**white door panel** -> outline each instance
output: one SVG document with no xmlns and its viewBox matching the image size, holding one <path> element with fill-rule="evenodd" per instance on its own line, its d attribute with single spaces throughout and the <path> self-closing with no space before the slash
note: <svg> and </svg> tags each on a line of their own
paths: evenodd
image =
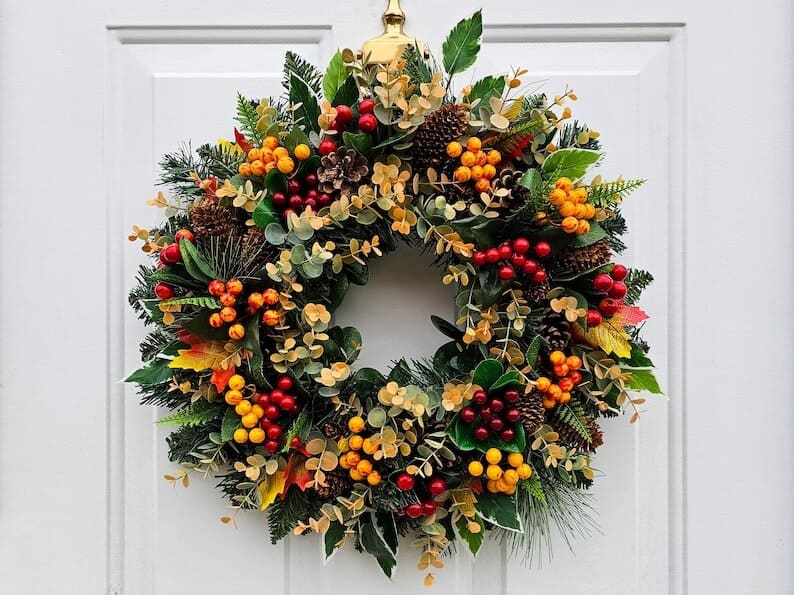
<svg viewBox="0 0 794 595">
<path fill-rule="evenodd" d="M 251 2 L 84 2 L 78 7 L 42 0 L 28 4 L 0 0 L 0 375 L 0 593 L 150 594 L 275 593 L 424 592 L 413 551 L 404 546 L 394 582 L 383 579 L 374 561 L 345 550 L 324 566 L 315 535 L 270 546 L 261 515 L 241 516 L 238 531 L 217 522 L 225 509 L 210 480 L 175 490 L 161 478 L 169 470 L 163 432 L 152 424 L 158 412 L 139 406 L 133 390 L 115 382 L 136 365 L 143 330 L 126 305 L 126 292 L 142 255 L 125 239 L 131 224 L 151 225 L 160 214 L 144 204 L 154 194 L 159 157 L 185 140 L 197 144 L 232 135 L 236 90 L 253 97 L 279 94 L 283 53 L 290 48 L 323 67 L 337 46 L 355 47 L 378 31 L 381 0 L 266 4 Z M 575 544 L 575 556 L 555 542 L 555 559 L 540 570 L 523 566 L 502 544 L 490 543 L 475 563 L 465 552 L 449 559 L 434 588 L 436 593 L 773 594 L 792 593 L 792 483 L 791 316 L 792 54 L 787 36 L 793 12 L 788 1 L 726 2 L 717 8 L 676 1 L 647 6 L 622 0 L 549 4 L 463 0 L 454 4 L 404 1 L 409 30 L 437 48 L 452 24 L 485 3 L 484 45 L 475 72 L 462 75 L 460 83 L 520 65 L 551 95 L 570 84 L 579 95 L 573 114 L 601 132 L 607 155 L 603 174 L 645 177 L 650 182 L 625 205 L 631 233 L 624 263 L 652 270 L 657 280 L 642 302 L 652 317 L 646 329 L 668 398 L 651 402 L 637 427 L 622 419 L 605 421 L 606 442 L 595 465 L 604 472 L 593 491 L 603 533 Z M 361 364 L 385 368 L 394 357 L 430 355 L 442 340 L 423 315 L 451 315 L 451 298 L 422 259 L 403 249 L 376 265 L 371 286 L 353 289 L 338 319 L 361 327 L 366 347 Z M 751 247 L 741 234 L 757 234 Z"/>
</svg>

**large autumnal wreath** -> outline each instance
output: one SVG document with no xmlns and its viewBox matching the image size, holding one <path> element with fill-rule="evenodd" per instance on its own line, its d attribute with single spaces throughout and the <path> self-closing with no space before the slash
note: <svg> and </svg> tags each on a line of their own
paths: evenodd
<svg viewBox="0 0 794 595">
<path fill-rule="evenodd" d="M 400 535 L 412 535 L 419 550 L 419 569 L 434 569 L 457 539 L 476 555 L 487 534 L 509 540 L 531 555 L 547 538 L 553 524 L 567 537 L 587 530 L 591 522 L 586 492 L 594 480 L 593 455 L 604 440 L 597 419 L 630 411 L 636 421 L 642 400 L 629 395 L 632 390 L 659 391 L 639 332 L 646 315 L 635 304 L 652 276 L 611 262 L 624 248 L 620 201 L 642 181 L 585 179 L 587 170 L 601 159 L 599 134 L 571 118 L 572 89 L 552 98 L 522 94 L 522 71 L 486 77 L 454 93 L 451 80 L 475 63 L 482 27 L 480 12 L 458 24 L 443 44 L 442 68 L 412 47 L 391 64 L 369 64 L 347 50 L 335 54 L 324 74 L 294 54 L 286 54 L 283 98 L 253 101 L 238 95 L 236 138 L 164 156 L 161 182 L 171 190 L 170 199 L 160 192 L 151 203 L 166 210 L 166 221 L 156 230 L 134 228 L 130 240 L 139 240 L 154 262 L 141 267 L 129 303 L 152 330 L 140 347 L 145 365 L 126 380 L 138 384 L 144 403 L 173 409 L 160 423 L 177 426 L 167 439 L 171 459 L 184 468 L 166 479 L 187 485 L 190 473 L 213 476 L 234 510 L 221 520 L 233 524 L 240 509 L 265 510 L 273 542 L 290 533 L 320 533 L 328 556 L 345 543 L 373 555 L 387 576 L 393 575 Z M 430 319 L 447 339 L 430 360 L 401 359 L 388 371 L 352 367 L 365 342 L 356 328 L 335 326 L 333 316 L 351 284 L 366 285 L 369 261 L 397 249 L 402 242 L 432 250 L 442 283 L 457 287 L 458 320 Z"/>
</svg>

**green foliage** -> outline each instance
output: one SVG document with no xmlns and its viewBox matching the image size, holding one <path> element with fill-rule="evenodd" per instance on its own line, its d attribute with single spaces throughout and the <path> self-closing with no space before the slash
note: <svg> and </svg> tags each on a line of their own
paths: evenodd
<svg viewBox="0 0 794 595">
<path fill-rule="evenodd" d="M 640 187 L 645 183 L 645 179 L 631 179 L 627 180 L 618 180 L 609 182 L 594 186 L 588 187 L 588 200 L 597 206 L 609 208 L 614 206 Z"/>
<path fill-rule="evenodd" d="M 194 244 L 186 239 L 182 239 L 179 245 L 184 265 L 188 272 L 195 280 L 200 281 L 208 282 L 218 277 L 217 273 L 212 267 L 205 257 L 202 255 Z"/>
<path fill-rule="evenodd" d="M 537 132 L 538 126 L 534 121 L 528 121 L 515 126 L 511 127 L 497 136 L 493 142 L 493 147 L 498 150 L 504 155 L 511 155 L 518 149 L 521 144 Z"/>
<path fill-rule="evenodd" d="M 152 279 L 152 275 L 156 270 L 156 266 L 140 265 L 137 272 L 135 280 L 136 284 L 132 289 L 128 295 L 128 302 L 133 310 L 144 323 L 148 325 L 152 323 L 152 319 L 147 308 L 144 306 L 145 300 L 155 299 L 154 288 L 155 283 Z"/>
<path fill-rule="evenodd" d="M 406 64 L 404 71 L 411 79 L 411 83 L 418 84 L 430 82 L 435 71 L 432 69 L 420 50 L 414 45 L 408 45 L 404 51 L 402 57 Z"/>
<path fill-rule="evenodd" d="M 272 199 L 268 197 L 261 200 L 255 208 L 252 217 L 257 227 L 264 230 L 271 224 L 276 222 L 278 219 L 278 215 L 273 204 Z"/>
<path fill-rule="evenodd" d="M 294 110 L 295 117 L 298 122 L 308 130 L 318 133 L 320 132 L 319 124 L 317 120 L 320 114 L 320 110 L 317 96 L 308 85 L 306 82 L 295 75 L 292 75 L 289 91 L 289 99 L 293 106 L 301 106 Z"/>
<path fill-rule="evenodd" d="M 505 80 L 503 76 L 491 76 L 489 75 L 475 82 L 472 86 L 471 91 L 468 97 L 468 102 L 472 103 L 476 100 L 480 100 L 482 104 L 488 105 L 490 98 L 496 96 L 501 96 L 505 88 L 506 84 Z"/>
<path fill-rule="evenodd" d="M 241 427 L 241 417 L 235 412 L 234 408 L 227 407 L 224 413 L 222 420 L 220 432 L 221 434 L 221 439 L 224 443 L 229 442 L 233 439 L 233 435 L 236 430 Z"/>
<path fill-rule="evenodd" d="M 485 540 L 486 531 L 484 523 L 480 515 L 475 515 L 473 522 L 476 522 L 480 527 L 480 531 L 476 533 L 472 533 L 468 526 L 469 521 L 461 515 L 455 523 L 455 526 L 460 537 L 467 545 L 473 556 L 476 557 L 479 552 L 481 547 Z"/>
<path fill-rule="evenodd" d="M 205 296 L 196 296 L 194 297 L 190 297 L 176 298 L 161 302 L 161 305 L 165 306 L 178 305 L 187 305 L 210 309 L 220 309 L 221 305 L 217 298 Z"/>
<path fill-rule="evenodd" d="M 562 177 L 566 177 L 574 181 L 583 177 L 586 173 L 588 168 L 596 163 L 600 159 L 601 155 L 599 152 L 585 149 L 579 149 L 570 148 L 566 149 L 560 149 L 551 154 L 543 163 L 542 170 L 545 179 L 551 180 L 555 180 Z"/>
<path fill-rule="evenodd" d="M 503 368 L 501 363 L 495 359 L 486 359 L 478 364 L 474 371 L 473 378 L 473 382 L 485 389 L 487 389 L 491 387 L 503 373 Z"/>
<path fill-rule="evenodd" d="M 493 494 L 489 492 L 484 492 L 477 495 L 476 509 L 484 521 L 496 527 L 509 531 L 522 533 L 524 529 L 522 522 L 517 509 L 516 498 L 502 494 Z"/>
<path fill-rule="evenodd" d="M 452 30 L 444 42 L 442 48 L 442 59 L 444 67 L 450 79 L 455 75 L 466 70 L 474 64 L 480 49 L 480 43 L 483 31 L 482 20 L 482 11 L 478 10 L 472 17 L 461 20 Z"/>
<path fill-rule="evenodd" d="M 177 428 L 166 439 L 169 452 L 169 460 L 178 463 L 198 464 L 203 459 L 217 452 L 217 445 L 209 440 L 208 436 L 217 430 L 217 419 L 212 419 L 204 425 L 188 425 Z"/>
<path fill-rule="evenodd" d="M 557 142 L 558 148 L 579 148 L 599 151 L 601 147 L 598 139 L 591 139 L 588 134 L 591 130 L 586 126 L 578 121 L 574 121 L 566 124 L 560 134 Z"/>
<path fill-rule="evenodd" d="M 203 425 L 215 418 L 218 417 L 222 409 L 217 403 L 210 403 L 204 400 L 200 400 L 157 420 L 157 425 L 174 425 L 179 427 Z"/>
<path fill-rule="evenodd" d="M 591 443 L 593 438 L 586 422 L 583 409 L 576 401 L 572 401 L 567 405 L 560 405 L 555 410 L 557 418 L 563 423 L 571 428 L 588 443 Z"/>
<path fill-rule="evenodd" d="M 496 437 L 491 437 L 484 441 L 476 441 L 473 434 L 474 424 L 465 423 L 461 420 L 459 415 L 456 415 L 446 429 L 446 434 L 449 435 L 456 447 L 460 450 L 466 452 L 476 450 L 484 452 L 491 448 L 497 448 L 504 452 L 523 452 L 526 446 L 526 435 L 523 427 L 520 423 L 516 425 L 516 436 L 512 441 L 508 442 Z"/>
<path fill-rule="evenodd" d="M 630 370 L 631 375 L 627 382 L 627 386 L 636 391 L 648 392 L 652 394 L 664 394 L 657 381 L 652 370 Z"/>
<path fill-rule="evenodd" d="M 176 338 L 173 334 L 163 329 L 158 328 L 149 333 L 141 343 L 140 348 L 141 357 L 143 361 L 148 362 L 153 358 L 175 342 Z"/>
<path fill-rule="evenodd" d="M 257 122 L 259 118 L 256 109 L 258 102 L 250 100 L 238 92 L 237 99 L 236 121 L 240 124 L 240 129 L 246 137 L 252 141 L 256 145 L 261 145 L 263 140 L 263 136 L 261 132 L 257 130 Z"/>
<path fill-rule="evenodd" d="M 306 492 L 302 491 L 295 486 L 287 491 L 283 499 L 278 498 L 268 509 L 267 519 L 271 542 L 275 544 L 288 535 L 299 521 L 304 521 L 316 514 L 319 509 L 318 503 Z"/>
<path fill-rule="evenodd" d="M 610 245 L 615 253 L 620 254 L 625 251 L 627 247 L 621 237 L 627 232 L 627 225 L 624 217 L 618 212 L 614 212 L 612 215 L 600 222 L 600 225 L 607 235 Z"/>
<path fill-rule="evenodd" d="M 639 300 L 643 291 L 653 282 L 654 278 L 652 274 L 647 271 L 639 269 L 630 269 L 624 282 L 627 287 L 627 294 L 623 301 L 627 304 L 632 305 L 636 304 Z"/>
<path fill-rule="evenodd" d="M 203 192 L 190 177 L 190 173 L 200 169 L 200 164 L 189 144 L 182 145 L 175 152 L 164 154 L 159 163 L 160 174 L 159 183 L 169 187 L 178 197 L 199 197 Z"/>
<path fill-rule="evenodd" d="M 537 473 L 533 473 L 530 478 L 521 484 L 522 488 L 527 490 L 533 499 L 544 506 L 548 504 L 544 489 Z"/>
<path fill-rule="evenodd" d="M 571 245 L 578 247 L 585 247 L 593 244 L 607 237 L 607 233 L 599 223 L 592 221 L 590 224 L 590 229 L 586 234 L 578 235 L 572 240 Z"/>
<path fill-rule="evenodd" d="M 169 360 L 161 359 L 154 359 L 143 367 L 130 374 L 124 381 L 128 383 L 133 383 L 144 386 L 158 385 L 169 381 L 173 375 L 173 371 L 168 366 Z"/>
<path fill-rule="evenodd" d="M 296 79 L 312 91 L 315 96 L 319 96 L 322 92 L 322 83 L 323 75 L 318 68 L 299 55 L 291 51 L 286 51 L 285 60 L 283 71 L 282 85 L 292 101 L 292 90 L 294 83 L 293 79 Z"/>
<path fill-rule="evenodd" d="M 347 79 L 347 70 L 340 51 L 337 51 L 333 56 L 327 68 L 322 80 L 322 84 L 324 96 L 328 101 L 332 101 L 335 97 L 338 91 Z"/>
<path fill-rule="evenodd" d="M 397 563 L 396 557 L 396 553 L 390 546 L 386 538 L 382 529 L 375 524 L 374 519 L 368 522 L 363 519 L 359 522 L 358 531 L 362 549 L 374 557 L 381 569 L 387 577 L 391 578 Z"/>
</svg>

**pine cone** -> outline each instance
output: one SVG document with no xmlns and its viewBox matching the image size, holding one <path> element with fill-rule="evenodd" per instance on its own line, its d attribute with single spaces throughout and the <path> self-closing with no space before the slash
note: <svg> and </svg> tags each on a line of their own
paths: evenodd
<svg viewBox="0 0 794 595">
<path fill-rule="evenodd" d="M 551 289 L 550 283 L 547 280 L 539 284 L 531 283 L 527 289 L 526 296 L 528 301 L 531 306 L 537 306 L 546 302 L 546 297 Z"/>
<path fill-rule="evenodd" d="M 322 157 L 321 166 L 318 171 L 319 188 L 321 192 L 328 194 L 340 193 L 345 196 L 358 189 L 359 183 L 369 172 L 369 166 L 367 160 L 354 149 L 342 146 L 334 152 Z"/>
<path fill-rule="evenodd" d="M 555 261 L 553 267 L 555 271 L 573 272 L 578 273 L 593 269 L 599 266 L 609 263 L 612 253 L 610 245 L 608 240 L 602 239 L 588 246 L 582 247 L 567 247 L 560 252 Z"/>
<path fill-rule="evenodd" d="M 548 343 L 551 349 L 563 351 L 568 347 L 571 341 L 571 333 L 570 324 L 562 313 L 558 313 L 548 308 L 544 313 L 543 318 L 539 325 L 539 333 Z"/>
<path fill-rule="evenodd" d="M 328 438 L 334 441 L 334 442 L 338 442 L 345 434 L 343 428 L 337 424 L 329 421 L 323 425 L 323 434 Z"/>
<path fill-rule="evenodd" d="M 539 429 L 544 424 L 545 412 L 539 391 L 534 390 L 530 393 L 522 396 L 518 403 L 517 407 L 521 415 L 520 422 L 524 428 L 528 437 Z"/>
<path fill-rule="evenodd" d="M 226 238 L 230 236 L 238 237 L 241 233 L 242 229 L 231 210 L 220 206 L 213 202 L 206 201 L 191 208 L 189 214 L 193 231 L 197 239 L 201 241 L 207 241 L 212 238 Z"/>
<path fill-rule="evenodd" d="M 496 177 L 492 183 L 493 190 L 497 190 L 503 188 L 510 191 L 510 195 L 502 199 L 502 203 L 506 206 L 511 206 L 523 204 L 526 200 L 528 196 L 528 190 L 520 185 L 520 181 L 523 176 L 523 172 L 505 169 Z"/>
<path fill-rule="evenodd" d="M 414 171 L 423 171 L 429 167 L 438 168 L 447 157 L 446 151 L 447 145 L 461 137 L 468 129 L 468 118 L 465 110 L 460 104 L 448 104 L 441 107 L 426 118 L 424 124 L 419 127 L 414 137 L 412 150 L 414 167 Z"/>
<path fill-rule="evenodd" d="M 473 204 L 478 200 L 479 194 L 475 189 L 472 183 L 461 183 L 459 184 L 450 184 L 446 189 L 447 198 L 450 204 L 454 203 L 460 200 L 469 205 Z"/>
<path fill-rule="evenodd" d="M 315 485 L 315 490 L 320 498 L 325 499 L 332 499 L 348 491 L 352 488 L 353 484 L 348 472 L 340 468 L 326 473 L 326 486 Z"/>
<path fill-rule="evenodd" d="M 550 423 L 553 430 L 559 434 L 560 440 L 577 449 L 582 452 L 594 453 L 603 443 L 603 435 L 597 422 L 592 418 L 586 417 L 586 425 L 592 440 L 588 442 L 577 430 L 566 423 L 556 416 L 554 416 Z"/>
</svg>

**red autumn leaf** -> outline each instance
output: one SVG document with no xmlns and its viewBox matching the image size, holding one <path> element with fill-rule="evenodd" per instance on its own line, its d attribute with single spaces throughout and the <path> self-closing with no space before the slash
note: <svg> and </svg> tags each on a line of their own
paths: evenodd
<svg viewBox="0 0 794 595">
<path fill-rule="evenodd" d="M 629 306 L 623 305 L 614 316 L 612 320 L 621 326 L 636 326 L 640 323 L 649 318 L 649 317 L 641 308 L 634 306 Z"/>
<path fill-rule="evenodd" d="M 186 332 L 181 332 L 179 336 L 182 341 L 188 344 L 189 349 L 178 349 L 178 356 L 173 359 L 169 365 L 170 368 L 178 368 L 198 371 L 222 369 L 228 362 L 228 354 L 225 350 L 225 341 L 208 340 Z"/>
<path fill-rule="evenodd" d="M 235 127 L 234 131 L 235 139 L 236 144 L 242 149 L 247 152 L 255 146 L 246 140 L 243 134 Z"/>
<path fill-rule="evenodd" d="M 282 495 L 286 494 L 288 488 L 292 485 L 297 485 L 301 491 L 305 492 L 307 483 L 313 480 L 313 474 L 305 468 L 305 458 L 301 456 L 292 455 L 288 461 L 286 472 L 286 481 Z"/>
<path fill-rule="evenodd" d="M 219 369 L 214 370 L 211 378 L 211 382 L 216 388 L 219 393 L 223 392 L 226 388 L 230 378 L 235 374 L 236 368 L 233 364 L 227 370 Z"/>
</svg>

